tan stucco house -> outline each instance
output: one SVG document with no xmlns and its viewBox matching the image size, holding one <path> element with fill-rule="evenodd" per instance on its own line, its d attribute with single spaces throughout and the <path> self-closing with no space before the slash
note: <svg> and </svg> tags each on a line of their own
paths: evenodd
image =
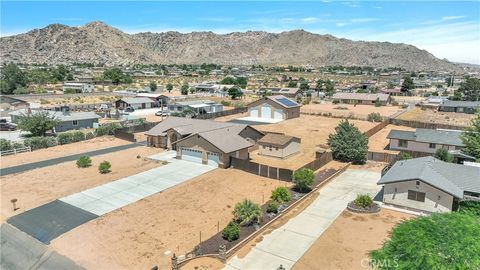
<svg viewBox="0 0 480 270">
<path fill-rule="evenodd" d="M 220 122 L 209 120 L 192 119 L 177 117 L 169 117 L 145 133 L 147 137 L 147 145 L 162 148 L 173 150 L 177 151 L 177 158 L 214 166 L 225 168 L 230 166 L 230 157 L 242 159 L 249 159 L 249 152 L 256 143 L 264 134 L 248 125 L 225 122 Z"/>
<path fill-rule="evenodd" d="M 300 152 L 300 142 L 301 142 L 300 138 L 285 135 L 281 134 L 272 133 L 268 133 L 262 138 L 258 142 L 259 147 L 258 148 L 258 154 L 261 155 L 279 158 L 284 159 L 296 154 Z"/>
<path fill-rule="evenodd" d="M 480 200 L 480 167 L 469 166 L 445 162 L 431 157 L 424 157 L 414 159 L 398 161 L 383 175 L 378 184 L 384 186 L 383 193 L 383 203 L 428 213 L 441 212 L 448 212 L 456 209 L 458 202 L 462 200 Z"/>
<path fill-rule="evenodd" d="M 300 116 L 300 109 L 301 105 L 294 101 L 286 97 L 281 95 L 275 96 L 267 96 L 251 103 L 247 105 L 248 109 L 248 113 L 249 117 L 256 118 L 272 119 L 281 120 L 285 120 L 298 117 Z"/>
<path fill-rule="evenodd" d="M 346 104 L 372 105 L 375 105 L 376 101 L 378 100 L 382 106 L 383 106 L 387 105 L 390 101 L 390 95 L 381 93 L 375 93 L 377 94 L 369 93 L 353 93 L 341 92 L 339 93 L 335 93 L 332 98 L 335 101 Z"/>
</svg>

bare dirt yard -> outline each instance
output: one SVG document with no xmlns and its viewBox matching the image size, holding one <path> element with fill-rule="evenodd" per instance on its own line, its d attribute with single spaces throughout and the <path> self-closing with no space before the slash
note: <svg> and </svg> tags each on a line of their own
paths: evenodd
<svg viewBox="0 0 480 270">
<path fill-rule="evenodd" d="M 1 168 L 5 168 L 40 161 L 86 152 L 122 145 L 129 144 L 130 142 L 116 138 L 112 136 L 103 136 L 88 140 L 70 144 L 56 146 L 51 148 L 41 149 L 30 152 L 26 152 L 15 155 L 4 156 L 0 158 Z"/>
<path fill-rule="evenodd" d="M 457 126 L 469 126 L 471 121 L 475 116 L 474 114 L 469 114 L 449 112 L 442 112 L 434 110 L 429 109 L 423 110 L 417 107 L 411 110 L 404 113 L 400 115 L 396 118 L 401 120 L 422 122 L 431 123 L 445 124 Z"/>
<path fill-rule="evenodd" d="M 391 130 L 415 131 L 415 128 L 408 127 L 395 125 L 390 124 L 369 138 L 368 151 L 378 152 L 391 153 L 395 154 L 399 152 L 399 151 L 385 149 L 389 144 L 389 139 L 387 139 L 387 137 Z"/>
<path fill-rule="evenodd" d="M 373 214 L 355 214 L 345 210 L 334 222 L 315 242 L 310 248 L 292 268 L 300 270 L 311 269 L 334 269 L 338 270 L 343 269 L 371 269 L 368 265 L 368 253 L 372 250 L 378 249 L 388 237 L 391 230 L 396 224 L 413 217 L 413 215 L 386 209 L 382 209 L 380 212 Z"/>
<path fill-rule="evenodd" d="M 217 233 L 217 222 L 221 231 L 231 219 L 233 209 L 236 203 L 248 198 L 261 204 L 263 200 L 267 201 L 274 187 L 287 185 L 287 183 L 257 176 L 233 169 L 218 169 L 195 178 L 100 217 L 78 227 L 54 240 L 51 244 L 55 250 L 67 256 L 80 265 L 88 269 L 149 269 L 157 264 L 160 269 L 169 269 L 173 253 L 180 255 L 190 251 L 199 243 L 200 231 L 203 241 Z"/>
<path fill-rule="evenodd" d="M 293 169 L 297 169 L 303 165 L 311 161 L 315 158 L 315 152 L 320 149 L 325 149 L 328 137 L 330 133 L 334 133 L 335 128 L 342 120 L 342 119 L 305 115 L 301 115 L 300 117 L 283 121 L 279 123 L 266 125 L 258 125 L 254 127 L 261 131 L 286 133 L 284 134 L 301 138 L 300 153 L 292 156 L 286 159 L 281 159 L 265 156 L 258 155 L 258 151 L 255 151 L 250 154 L 252 161 L 272 166 Z M 372 122 L 356 120 L 348 120 L 360 129 L 360 131 L 364 132 L 378 124 Z"/>
<path fill-rule="evenodd" d="M 322 104 L 312 104 L 304 105 L 300 108 L 302 113 L 314 114 L 331 113 L 335 116 L 342 116 L 347 117 L 350 115 L 352 115 L 363 118 L 364 117 L 366 118 L 368 114 L 373 113 L 378 113 L 382 116 L 386 117 L 394 114 L 402 110 L 402 108 L 397 106 L 385 106 L 377 107 L 370 105 L 359 105 L 355 106 L 351 104 L 333 104 L 330 102 Z"/>
<path fill-rule="evenodd" d="M 11 216 L 33 208 L 62 197 L 109 182 L 116 180 L 160 166 L 162 164 L 149 160 L 144 160 L 145 156 L 151 155 L 159 152 L 159 149 L 147 147 L 138 147 L 98 156 L 92 157 L 92 166 L 88 168 L 78 168 L 75 161 L 67 162 L 56 165 L 33 170 L 22 173 L 4 176 L 0 177 L 1 185 L 1 212 L 0 219 L 4 220 Z M 98 164 L 105 160 L 109 161 L 112 165 L 111 172 L 107 174 L 100 174 L 98 171 Z M 18 199 L 17 206 L 19 210 L 13 212 L 10 200 L 14 198 Z"/>
</svg>

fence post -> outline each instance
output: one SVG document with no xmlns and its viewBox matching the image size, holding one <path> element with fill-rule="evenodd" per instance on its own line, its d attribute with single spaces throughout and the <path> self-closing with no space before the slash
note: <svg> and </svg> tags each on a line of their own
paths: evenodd
<svg viewBox="0 0 480 270">
<path fill-rule="evenodd" d="M 178 259 L 175 254 L 176 253 L 174 253 L 171 259 L 172 266 L 171 268 L 172 270 L 176 270 L 180 269 L 178 267 Z"/>
</svg>

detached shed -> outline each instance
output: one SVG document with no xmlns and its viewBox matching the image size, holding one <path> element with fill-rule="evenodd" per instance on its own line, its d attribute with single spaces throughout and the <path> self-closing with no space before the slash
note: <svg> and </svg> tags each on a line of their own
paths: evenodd
<svg viewBox="0 0 480 270">
<path fill-rule="evenodd" d="M 296 137 L 279 134 L 272 133 L 268 133 L 268 134 L 261 138 L 258 142 L 259 147 L 257 152 L 261 155 L 274 157 L 279 158 L 286 158 L 300 152 L 300 145 L 301 139 Z"/>
</svg>

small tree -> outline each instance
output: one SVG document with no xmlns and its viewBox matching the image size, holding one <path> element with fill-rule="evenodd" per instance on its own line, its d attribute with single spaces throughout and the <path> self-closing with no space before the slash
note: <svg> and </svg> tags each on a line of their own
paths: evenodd
<svg viewBox="0 0 480 270">
<path fill-rule="evenodd" d="M 348 120 L 343 120 L 335 129 L 335 134 L 330 134 L 328 140 L 328 144 L 331 148 L 334 159 L 339 160 L 343 162 L 352 162 L 356 164 L 362 164 L 366 162 L 368 150 L 368 137 L 359 131 L 358 128 L 348 122 Z"/>
<path fill-rule="evenodd" d="M 370 257 L 374 268 L 382 270 L 401 269 L 480 269 L 480 260 L 478 255 L 480 251 L 480 218 L 469 215 L 457 213 L 446 213 L 444 214 L 433 214 L 430 216 L 413 218 L 402 223 L 394 227 L 390 235 L 390 239 L 383 244 L 383 247 L 370 253 Z"/>
<path fill-rule="evenodd" d="M 375 107 L 379 107 L 382 106 L 382 103 L 381 103 L 379 98 L 377 98 L 375 102 Z"/>
<path fill-rule="evenodd" d="M 436 150 L 434 157 L 443 161 L 448 162 L 453 162 L 454 158 L 452 154 L 449 153 L 447 149 L 443 148 L 439 148 L 441 149 Z"/>
<path fill-rule="evenodd" d="M 238 87 L 234 86 L 235 87 L 231 87 L 228 91 L 228 95 L 233 99 L 236 99 L 242 96 L 243 94 L 243 92 Z"/>
<path fill-rule="evenodd" d="M 100 163 L 99 168 L 98 168 L 100 173 L 103 174 L 109 173 L 110 171 L 111 166 L 110 162 L 106 161 L 104 161 Z"/>
<path fill-rule="evenodd" d="M 228 223 L 228 224 L 224 229 L 222 233 L 223 238 L 228 241 L 231 242 L 237 240 L 240 236 L 240 228 L 238 224 L 232 221 Z"/>
<path fill-rule="evenodd" d="M 275 201 L 275 202 L 282 203 L 291 201 L 291 195 L 287 187 L 278 187 L 273 190 L 272 189 L 271 199 Z"/>
<path fill-rule="evenodd" d="M 181 94 L 184 95 L 188 95 L 189 86 L 186 84 L 185 84 L 181 86 Z"/>
<path fill-rule="evenodd" d="M 92 162 L 90 157 L 86 156 L 81 156 L 77 161 L 76 163 L 77 167 L 82 168 L 90 167 Z"/>
<path fill-rule="evenodd" d="M 480 202 L 478 201 L 461 201 L 460 203 L 459 201 L 458 212 L 466 214 L 475 216 L 480 217 Z"/>
<path fill-rule="evenodd" d="M 480 160 L 480 110 L 478 110 L 474 119 L 472 119 L 470 126 L 463 130 L 463 131 L 461 135 L 462 142 L 466 145 L 463 149 L 463 152 L 464 151 L 470 155 L 474 156 L 479 162 Z"/>
<path fill-rule="evenodd" d="M 367 119 L 368 121 L 373 122 L 381 122 L 383 120 L 382 116 L 378 113 L 373 112 L 369 114 L 368 113 Z"/>
<path fill-rule="evenodd" d="M 302 168 L 300 169 L 295 171 L 293 177 L 293 181 L 295 185 L 295 189 L 299 191 L 300 192 L 307 192 L 311 190 L 311 187 L 314 181 L 315 176 L 313 171 L 310 169 L 306 168 Z"/>
<path fill-rule="evenodd" d="M 245 199 L 244 201 L 237 203 L 235 207 L 233 212 L 234 218 L 239 224 L 243 226 L 247 226 L 256 223 L 260 223 L 262 219 L 262 211 L 259 205 L 251 201 L 252 200 Z"/>
<path fill-rule="evenodd" d="M 365 208 L 371 207 L 374 203 L 372 198 L 367 194 L 362 194 L 364 195 L 357 195 L 356 199 L 352 202 L 358 207 Z"/>
<path fill-rule="evenodd" d="M 169 84 L 166 84 L 166 90 L 170 93 L 173 89 L 173 85 L 171 83 L 167 83 Z"/>
<path fill-rule="evenodd" d="M 25 131 L 29 131 L 33 136 L 45 136 L 46 132 L 53 129 L 59 122 L 55 117 L 50 115 L 48 112 L 44 111 L 28 114 L 24 114 L 19 117 L 19 121 L 18 128 Z"/>
<path fill-rule="evenodd" d="M 157 83 L 154 81 L 150 81 L 149 83 L 149 87 L 152 92 L 156 91 L 157 89 Z"/>
<path fill-rule="evenodd" d="M 290 80 L 288 84 L 288 87 L 291 88 L 297 87 L 297 82 Z"/>
</svg>

